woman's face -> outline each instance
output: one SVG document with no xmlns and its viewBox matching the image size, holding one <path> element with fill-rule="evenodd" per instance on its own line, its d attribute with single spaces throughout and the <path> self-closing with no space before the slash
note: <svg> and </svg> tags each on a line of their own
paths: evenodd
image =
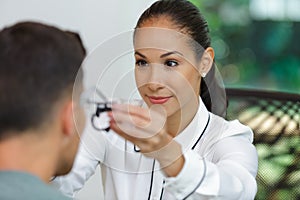
<svg viewBox="0 0 300 200">
<path fill-rule="evenodd" d="M 199 72 L 200 65 L 195 56 L 195 53 L 192 46 L 187 41 L 187 36 L 180 33 L 178 31 L 167 19 L 160 19 L 156 20 L 152 20 L 144 23 L 141 28 L 136 30 L 134 42 L 136 67 L 135 65 L 135 76 L 138 89 L 142 97 L 149 107 L 153 105 L 158 104 L 164 107 L 168 116 L 171 116 L 178 111 L 181 111 L 198 101 L 201 76 Z"/>
</svg>

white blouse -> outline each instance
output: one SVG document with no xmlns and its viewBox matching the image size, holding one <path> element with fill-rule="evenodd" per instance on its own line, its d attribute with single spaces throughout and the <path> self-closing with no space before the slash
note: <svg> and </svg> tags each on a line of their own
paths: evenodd
<svg viewBox="0 0 300 200">
<path fill-rule="evenodd" d="M 257 173 L 258 163 L 258 159 L 256 149 L 252 143 L 253 139 L 253 133 L 250 128 L 239 123 L 237 120 L 229 122 L 207 111 L 202 101 L 200 100 L 198 111 L 191 123 L 175 139 L 182 147 L 182 151 L 185 158 L 185 163 L 180 173 L 175 177 L 166 177 L 162 171 L 158 162 L 153 159 L 143 156 L 133 144 L 125 140 L 113 132 L 100 132 L 93 129 L 90 125 L 86 128 L 74 166 L 71 173 L 66 176 L 54 178 L 54 185 L 67 196 L 74 197 L 74 192 L 80 190 L 88 179 L 93 175 L 98 164 L 100 164 L 102 172 L 105 199 L 109 200 L 118 199 L 122 200 L 171 199 L 204 199 L 253 200 L 256 194 L 257 188 L 255 177 Z"/>
</svg>

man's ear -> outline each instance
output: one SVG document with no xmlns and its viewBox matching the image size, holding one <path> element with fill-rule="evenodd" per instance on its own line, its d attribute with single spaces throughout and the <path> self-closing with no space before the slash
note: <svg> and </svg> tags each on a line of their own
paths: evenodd
<svg viewBox="0 0 300 200">
<path fill-rule="evenodd" d="M 202 77 L 205 77 L 207 73 L 208 73 L 212 66 L 214 61 L 214 51 L 212 47 L 208 47 L 204 52 L 201 59 L 200 64 L 200 73 Z"/>
<path fill-rule="evenodd" d="M 73 115 L 73 102 L 71 101 L 67 101 L 64 106 L 61 113 L 62 119 L 62 131 L 65 136 L 70 136 L 74 134 L 76 129 L 74 120 Z"/>
</svg>

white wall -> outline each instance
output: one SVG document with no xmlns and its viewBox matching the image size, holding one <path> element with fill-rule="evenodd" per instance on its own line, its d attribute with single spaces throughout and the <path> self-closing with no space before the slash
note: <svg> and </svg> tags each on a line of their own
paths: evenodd
<svg viewBox="0 0 300 200">
<path fill-rule="evenodd" d="M 5 26 L 11 25 L 17 22 L 27 20 L 32 20 L 51 24 L 61 28 L 79 32 L 81 36 L 85 46 L 90 53 L 97 45 L 105 41 L 113 36 L 123 32 L 131 30 L 135 25 L 138 18 L 145 8 L 155 1 L 153 0 L 71 0 L 0 0 L 0 30 Z M 100 182 L 101 176 L 98 169 L 96 174 L 88 181 L 84 189 L 77 194 L 77 199 L 86 200 L 103 199 L 101 192 L 102 188 Z M 94 72 L 87 72 L 92 74 Z"/>
<path fill-rule="evenodd" d="M 89 50 L 93 49 L 96 45 L 104 41 L 112 36 L 131 29 L 134 27 L 139 15 L 143 12 L 143 10 L 151 4 L 154 0 L 92 0 L 11 0 L 0 0 L 0 29 L 7 25 L 10 25 L 16 22 L 26 20 L 35 20 L 52 24 L 64 29 L 70 29 L 79 32 L 82 37 L 86 47 Z"/>
</svg>

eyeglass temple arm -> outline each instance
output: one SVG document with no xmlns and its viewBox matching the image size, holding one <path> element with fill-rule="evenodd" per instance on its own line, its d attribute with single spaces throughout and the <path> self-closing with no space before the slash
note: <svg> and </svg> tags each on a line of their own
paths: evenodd
<svg viewBox="0 0 300 200">
<path fill-rule="evenodd" d="M 105 101 L 108 101 L 108 99 L 97 87 L 95 90 L 98 95 Z"/>
</svg>

